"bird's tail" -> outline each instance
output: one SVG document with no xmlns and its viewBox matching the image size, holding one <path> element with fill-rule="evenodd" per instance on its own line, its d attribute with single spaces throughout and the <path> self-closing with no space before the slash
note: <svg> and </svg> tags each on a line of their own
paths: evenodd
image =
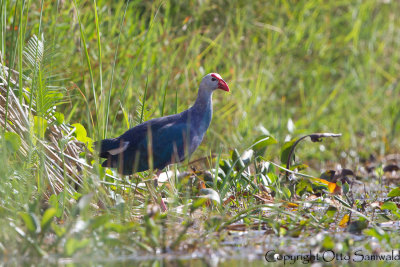
<svg viewBox="0 0 400 267">
<path fill-rule="evenodd" d="M 105 140 L 98 141 L 94 143 L 95 148 L 99 148 L 99 157 L 104 158 L 109 158 L 111 155 L 110 151 L 112 151 L 121 147 L 121 141 L 117 139 L 103 139 Z"/>
</svg>

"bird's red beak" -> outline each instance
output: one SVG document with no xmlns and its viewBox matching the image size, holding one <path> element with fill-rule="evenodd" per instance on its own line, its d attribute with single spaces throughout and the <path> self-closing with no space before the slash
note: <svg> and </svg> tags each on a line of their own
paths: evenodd
<svg viewBox="0 0 400 267">
<path fill-rule="evenodd" d="M 218 88 L 223 90 L 229 92 L 230 90 L 227 84 L 223 79 L 219 79 L 218 86 Z"/>
<path fill-rule="evenodd" d="M 213 73 L 211 76 L 217 79 L 218 79 L 218 89 L 221 89 L 228 92 L 230 91 L 229 87 L 226 82 L 222 79 L 220 75 L 216 73 Z"/>
</svg>

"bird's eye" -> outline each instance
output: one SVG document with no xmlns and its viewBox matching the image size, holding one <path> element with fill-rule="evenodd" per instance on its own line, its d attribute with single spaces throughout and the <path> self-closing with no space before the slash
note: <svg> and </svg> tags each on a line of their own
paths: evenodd
<svg viewBox="0 0 400 267">
<path fill-rule="evenodd" d="M 215 79 L 214 77 L 210 80 L 215 81 L 216 81 L 216 77 Z"/>
</svg>

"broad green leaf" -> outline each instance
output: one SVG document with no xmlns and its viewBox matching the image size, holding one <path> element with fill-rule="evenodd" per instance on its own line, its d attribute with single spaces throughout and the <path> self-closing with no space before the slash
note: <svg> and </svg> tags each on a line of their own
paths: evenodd
<svg viewBox="0 0 400 267">
<path fill-rule="evenodd" d="M 232 168 L 231 163 L 230 164 L 227 160 L 223 159 L 225 160 L 220 161 L 220 169 L 222 169 L 226 175 Z"/>
<path fill-rule="evenodd" d="M 365 234 L 376 238 L 380 241 L 385 237 L 385 233 L 382 229 L 378 228 L 369 228 L 371 229 L 366 229 L 362 232 Z"/>
<path fill-rule="evenodd" d="M 78 240 L 74 238 L 69 238 L 66 242 L 65 247 L 65 251 L 66 255 L 71 256 L 78 250 L 84 248 L 89 242 L 89 240 L 87 239 Z"/>
<path fill-rule="evenodd" d="M 32 213 L 24 212 L 19 212 L 20 217 L 22 218 L 29 232 L 34 233 L 40 233 L 40 226 L 39 221 L 36 216 Z"/>
<path fill-rule="evenodd" d="M 270 172 L 266 174 L 266 178 L 268 179 L 270 184 L 273 184 L 278 181 L 279 177 L 273 172 Z"/>
<path fill-rule="evenodd" d="M 94 143 L 92 138 L 87 137 L 86 142 L 87 147 L 89 151 L 93 153 L 94 151 L 93 143 Z"/>
<path fill-rule="evenodd" d="M 369 223 L 365 218 L 361 217 L 356 221 L 351 222 L 347 229 L 350 233 L 357 233 L 357 234 L 361 233 L 361 231 L 367 228 Z"/>
<path fill-rule="evenodd" d="M 335 245 L 335 242 L 334 241 L 330 235 L 326 235 L 323 240 L 322 245 L 324 249 L 329 250 L 333 249 Z"/>
<path fill-rule="evenodd" d="M 57 196 L 58 195 L 52 194 L 49 198 L 48 202 L 52 207 L 56 208 L 58 207 L 58 203 Z"/>
<path fill-rule="evenodd" d="M 393 211 L 397 211 L 398 209 L 397 205 L 393 202 L 390 201 L 383 203 L 380 208 L 383 210 L 385 209 Z"/>
<path fill-rule="evenodd" d="M 296 194 L 300 196 L 306 192 L 313 192 L 312 185 L 310 181 L 306 179 L 303 179 L 297 184 L 296 189 Z"/>
<path fill-rule="evenodd" d="M 64 114 L 59 112 L 55 112 L 54 116 L 56 119 L 56 121 L 57 125 L 61 125 L 64 121 Z"/>
<path fill-rule="evenodd" d="M 80 124 L 80 123 L 76 123 L 71 125 L 75 128 L 75 132 L 74 133 L 77 140 L 85 144 L 87 148 L 88 148 L 90 152 L 93 152 L 93 140 L 89 137 L 87 137 L 87 132 L 83 125 Z"/>
<path fill-rule="evenodd" d="M 400 196 L 400 187 L 398 187 L 393 189 L 389 192 L 388 197 L 396 197 Z"/>
<path fill-rule="evenodd" d="M 21 139 L 19 135 L 13 132 L 6 132 L 4 135 L 5 141 L 6 139 L 7 146 L 12 152 L 16 152 L 19 148 L 21 145 Z"/>
<path fill-rule="evenodd" d="M 81 142 L 86 143 L 87 139 L 87 132 L 83 125 L 79 123 L 76 123 L 71 125 L 75 128 L 75 132 L 74 133 L 77 140 Z"/>
<path fill-rule="evenodd" d="M 63 227 L 58 225 L 54 222 L 51 222 L 51 227 L 57 236 L 59 237 L 63 236 L 66 232 L 66 229 Z"/>
<path fill-rule="evenodd" d="M 127 232 L 125 231 L 130 231 L 134 226 L 135 228 L 135 222 L 131 222 L 123 224 L 123 225 L 118 223 L 108 222 L 104 225 L 105 229 L 106 229 L 120 233 Z"/>
<path fill-rule="evenodd" d="M 92 219 L 91 219 L 89 224 L 92 229 L 95 229 L 105 225 L 106 223 L 110 221 L 110 217 L 107 215 L 100 215 L 102 216 L 98 216 Z"/>
<path fill-rule="evenodd" d="M 203 206 L 208 200 L 208 198 L 198 198 L 200 199 L 195 200 L 192 205 L 191 208 L 192 212 L 198 208 Z"/>
<path fill-rule="evenodd" d="M 118 233 L 121 233 L 125 231 L 125 227 L 123 225 L 116 223 L 109 222 L 105 224 L 105 228 L 109 230 L 114 231 Z"/>
<path fill-rule="evenodd" d="M 54 194 L 50 196 L 49 201 L 48 201 L 51 206 L 56 209 L 56 214 L 54 215 L 60 219 L 63 213 L 62 203 L 60 206 L 60 202 L 63 203 L 63 192 L 59 193 L 61 194 L 56 195 Z"/>
<path fill-rule="evenodd" d="M 235 149 L 231 151 L 231 158 L 233 163 L 235 163 L 236 161 L 235 168 L 237 171 L 245 167 L 245 165 L 241 158 L 241 156 L 237 149 L 235 147 Z"/>
<path fill-rule="evenodd" d="M 337 210 L 337 208 L 333 206 L 329 206 L 329 207 L 326 212 L 326 215 L 331 218 L 332 217 L 336 214 Z"/>
<path fill-rule="evenodd" d="M 343 193 L 346 195 L 350 190 L 349 184 L 346 182 L 343 184 L 342 190 L 343 188 Z"/>
<path fill-rule="evenodd" d="M 47 229 L 47 228 L 50 224 L 55 215 L 56 215 L 57 211 L 55 208 L 48 208 L 44 213 L 42 217 L 41 223 L 41 227 L 43 231 Z"/>
<path fill-rule="evenodd" d="M 276 144 L 277 142 L 277 140 L 273 137 L 269 135 L 261 135 L 255 139 L 251 147 L 253 149 L 259 154 L 262 154 L 269 145 Z"/>
<path fill-rule="evenodd" d="M 77 192 L 74 192 L 74 194 L 72 196 L 73 199 L 78 200 L 82 197 L 82 194 Z"/>
</svg>

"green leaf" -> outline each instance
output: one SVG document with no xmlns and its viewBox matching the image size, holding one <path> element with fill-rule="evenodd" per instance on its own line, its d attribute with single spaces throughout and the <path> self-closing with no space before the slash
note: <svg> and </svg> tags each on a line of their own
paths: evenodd
<svg viewBox="0 0 400 267">
<path fill-rule="evenodd" d="M 358 234 L 362 231 L 367 228 L 369 223 L 368 222 L 365 218 L 361 217 L 356 221 L 351 222 L 347 229 L 350 233 Z"/>
<path fill-rule="evenodd" d="M 75 132 L 74 133 L 77 140 L 85 144 L 91 153 L 92 151 L 93 153 L 93 140 L 89 137 L 87 137 L 87 132 L 83 125 L 80 124 L 80 123 L 76 123 L 71 125 L 75 128 Z"/>
<path fill-rule="evenodd" d="M 34 116 L 34 132 L 40 139 L 44 139 L 45 134 L 47 127 L 47 120 L 39 116 Z"/>
<path fill-rule="evenodd" d="M 56 121 L 57 125 L 61 125 L 64 121 L 64 114 L 59 112 L 55 112 L 54 116 L 56 119 Z"/>
<path fill-rule="evenodd" d="M 297 171 L 301 171 L 308 168 L 309 166 L 305 164 L 296 164 L 292 166 L 290 166 L 290 170 L 295 171 L 293 170 L 297 169 Z"/>
<path fill-rule="evenodd" d="M 118 233 L 122 233 L 131 230 L 135 225 L 135 223 L 134 222 L 130 222 L 126 224 L 123 225 L 121 224 L 111 222 L 107 222 L 104 226 L 106 230 L 107 229 L 111 231 L 114 231 Z"/>
<path fill-rule="evenodd" d="M 54 222 L 51 222 L 51 227 L 57 236 L 59 237 L 63 236 L 66 232 L 66 229 L 65 228 L 58 225 Z"/>
<path fill-rule="evenodd" d="M 200 190 L 201 198 L 205 198 L 210 199 L 220 204 L 220 197 L 218 193 L 214 190 L 210 188 L 205 188 L 207 189 L 202 189 Z"/>
<path fill-rule="evenodd" d="M 269 135 L 261 135 L 255 139 L 251 147 L 253 149 L 259 154 L 262 154 L 269 145 L 276 144 L 277 142 L 277 140 L 273 137 Z"/>
<path fill-rule="evenodd" d="M 60 206 L 60 202 L 63 203 L 63 192 L 59 193 L 61 194 L 56 195 L 54 194 L 50 196 L 49 201 L 48 201 L 51 206 L 56 209 L 56 214 L 54 215 L 60 219 L 63 213 L 63 209 L 62 204 Z"/>
<path fill-rule="evenodd" d="M 398 209 L 397 205 L 393 202 L 390 201 L 383 203 L 380 208 L 382 209 L 380 210 L 384 210 L 384 209 L 393 211 L 397 211 Z"/>
<path fill-rule="evenodd" d="M 21 145 L 21 139 L 19 135 L 13 132 L 6 132 L 4 135 L 4 139 L 5 137 L 7 147 L 13 152 L 16 152 L 19 148 Z"/>
<path fill-rule="evenodd" d="M 88 239 L 78 240 L 74 238 L 71 238 L 67 240 L 65 246 L 65 251 L 66 255 L 71 256 L 78 250 L 79 250 L 85 247 L 89 242 L 89 240 Z"/>
<path fill-rule="evenodd" d="M 221 161 L 220 162 L 220 169 L 222 169 L 226 175 L 229 171 L 230 171 L 232 167 L 230 163 L 226 160 L 225 159 Z"/>
<path fill-rule="evenodd" d="M 273 184 L 278 181 L 279 177 L 274 173 L 272 172 L 270 172 L 266 174 L 266 178 L 269 180 L 269 184 Z"/>
<path fill-rule="evenodd" d="M 283 194 L 284 194 L 287 199 L 290 199 L 291 195 L 291 190 L 290 192 L 289 188 L 285 187 L 282 187 L 281 190 Z"/>
<path fill-rule="evenodd" d="M 90 225 L 92 229 L 95 229 L 105 225 L 105 224 L 109 222 L 110 218 L 108 215 L 100 215 L 102 216 L 98 216 L 90 220 Z"/>
<path fill-rule="evenodd" d="M 380 241 L 385 237 L 385 233 L 382 229 L 378 228 L 377 229 L 375 228 L 369 228 L 371 229 L 366 229 L 362 232 L 365 234 L 376 238 Z"/>
<path fill-rule="evenodd" d="M 76 123 L 71 125 L 75 128 L 75 130 L 74 134 L 77 140 L 81 142 L 86 143 L 87 137 L 87 132 L 83 125 L 79 123 Z"/>
<path fill-rule="evenodd" d="M 333 249 L 335 245 L 335 242 L 334 241 L 330 235 L 326 235 L 323 240 L 322 245 L 324 249 L 329 250 Z"/>
<path fill-rule="evenodd" d="M 195 200 L 192 205 L 191 208 L 191 210 L 192 212 L 198 208 L 203 206 L 208 200 L 208 198 L 200 198 L 196 200 Z"/>
<path fill-rule="evenodd" d="M 43 231 L 47 229 L 55 215 L 56 215 L 57 211 L 55 208 L 48 208 L 44 213 L 42 217 L 41 223 L 41 227 Z"/>
<path fill-rule="evenodd" d="M 281 162 L 286 164 L 288 160 L 289 154 L 293 146 L 297 139 L 292 139 L 291 141 L 285 142 L 281 149 Z"/>
<path fill-rule="evenodd" d="M 233 163 L 235 163 L 236 161 L 235 168 L 238 172 L 241 169 L 245 167 L 245 165 L 241 158 L 241 156 L 237 149 L 235 147 L 235 149 L 231 151 L 231 158 Z"/>
<path fill-rule="evenodd" d="M 343 182 L 342 190 L 343 188 L 343 193 L 346 195 L 350 190 L 349 184 L 346 182 L 344 184 Z"/>
<path fill-rule="evenodd" d="M 34 233 L 40 233 L 40 226 L 39 221 L 36 216 L 32 213 L 23 212 L 19 212 L 20 217 L 22 218 L 29 232 Z"/>
<path fill-rule="evenodd" d="M 312 187 L 312 185 L 310 181 L 306 179 L 303 179 L 297 184 L 296 189 L 296 194 L 300 196 L 306 192 L 313 192 Z"/>
<path fill-rule="evenodd" d="M 398 187 L 393 189 L 389 192 L 388 197 L 396 197 L 400 196 L 400 187 Z"/>
<path fill-rule="evenodd" d="M 333 206 L 329 206 L 329 207 L 326 212 L 326 216 L 330 218 L 331 218 L 336 214 L 337 210 L 337 208 Z"/>
<path fill-rule="evenodd" d="M 78 200 L 82 197 L 82 194 L 78 192 L 74 192 L 74 194 L 72 196 L 73 199 Z"/>
</svg>

